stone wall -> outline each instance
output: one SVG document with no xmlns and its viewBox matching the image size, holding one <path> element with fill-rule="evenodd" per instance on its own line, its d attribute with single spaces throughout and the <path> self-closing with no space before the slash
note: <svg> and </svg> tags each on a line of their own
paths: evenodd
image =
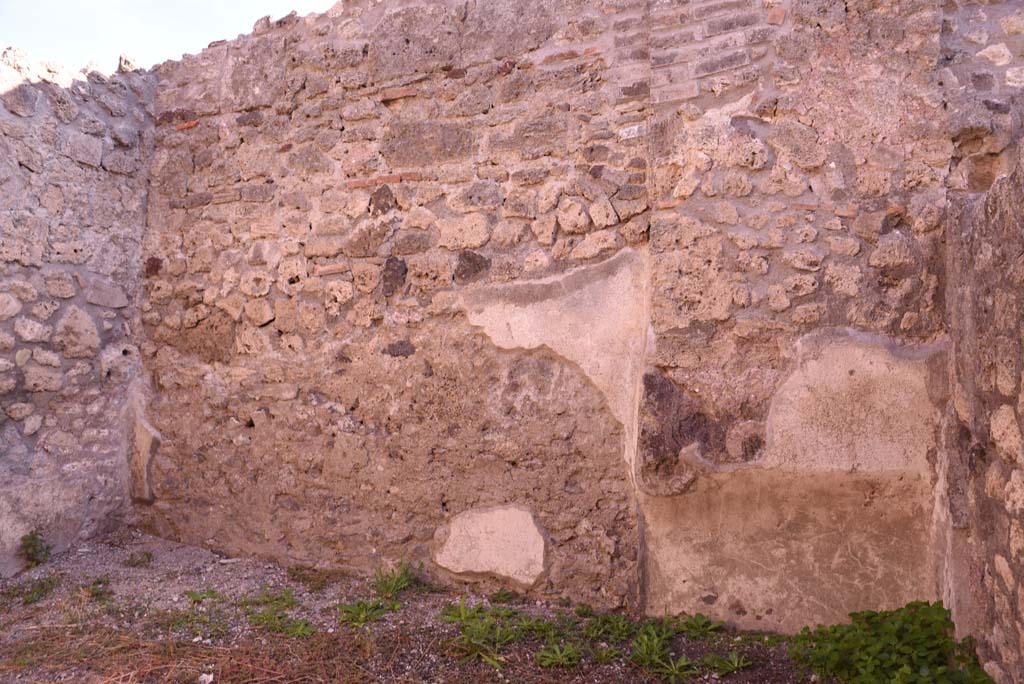
<svg viewBox="0 0 1024 684">
<path fill-rule="evenodd" d="M 0 576 L 19 570 L 21 562 L 15 555 L 21 536 L 36 528 L 59 549 L 74 540 L 111 527 L 127 513 L 127 389 L 138 363 L 134 299 L 137 289 L 146 206 L 147 181 L 144 162 L 151 139 L 145 103 L 152 100 L 152 79 L 147 73 L 126 71 L 108 78 L 95 73 L 74 78 L 7 50 L 0 58 L 0 436 Z"/>
<path fill-rule="evenodd" d="M 113 451 L 127 458 L 129 487 L 144 525 L 160 534 L 236 553 L 365 571 L 403 559 L 420 562 L 440 582 L 515 586 L 535 596 L 662 612 L 701 611 L 743 626 L 785 630 L 843 619 L 848 612 L 942 597 L 982 648 L 1000 682 L 1018 682 L 1020 548 L 1013 463 L 1019 367 L 1014 296 L 997 278 L 1014 270 L 1018 176 L 992 184 L 1015 169 L 1024 82 L 1024 15 L 1016 2 L 769 0 L 531 0 L 469 2 L 359 0 L 315 16 L 258 22 L 253 34 L 155 68 L 154 128 L 142 249 L 121 254 L 132 267 L 114 274 L 129 304 L 138 285 L 142 374 L 127 393 L 131 410 Z M 120 227 L 141 227 L 142 207 L 134 204 Z"/>
<path fill-rule="evenodd" d="M 984 654 L 994 660 L 986 668 L 1006 681 L 1019 682 L 1024 666 L 1024 456 L 1020 424 L 1022 389 L 1021 327 L 1024 317 L 1024 166 L 1019 165 L 1014 173 L 997 181 L 985 196 L 950 213 L 950 285 L 951 335 L 954 343 L 953 374 L 955 381 L 948 436 L 956 487 L 952 501 L 958 545 L 951 584 L 956 587 L 958 616 L 962 617 L 961 627 L 978 635 Z"/>
<path fill-rule="evenodd" d="M 461 15 L 462 5 L 349 3 L 333 14 L 259 25 L 255 34 L 158 68 L 157 128 L 146 252 L 143 355 L 157 391 L 148 414 L 162 441 L 152 463 L 154 503 L 146 518 L 157 532 L 237 552 L 256 553 L 296 562 L 341 564 L 366 569 L 403 558 L 425 562 L 437 573 L 503 577 L 543 595 L 571 594 L 596 605 L 636 604 L 639 539 L 633 492 L 622 454 L 634 369 L 618 350 L 643 344 L 643 253 L 627 247 L 646 241 L 644 138 L 621 131 L 636 128 L 643 99 L 626 97 L 614 71 L 614 25 L 643 8 L 624 7 L 618 14 L 539 0 L 511 5 L 489 2 Z M 505 567 L 519 553 L 467 559 L 454 551 L 468 535 L 470 547 L 495 533 L 514 539 L 542 539 L 525 571 Z M 512 20 L 526 22 L 510 41 L 504 27 Z M 590 267 L 621 249 L 619 258 Z M 495 518 L 516 523 L 489 528 Z"/>
<path fill-rule="evenodd" d="M 222 548 L 300 562 L 371 567 L 403 557 L 424 561 L 438 577 L 488 582 L 497 576 L 544 596 L 566 595 L 600 605 L 636 604 L 653 613 L 702 610 L 744 625 L 785 629 L 943 593 L 951 531 L 943 439 L 947 375 L 944 205 L 956 194 L 983 190 L 1013 162 L 1006 156 L 1020 119 L 1010 100 L 1020 52 L 1012 2 L 980 10 L 924 2 L 623 2 L 347 3 L 324 15 L 258 23 L 255 34 L 158 67 L 157 126 L 146 246 L 143 355 L 155 392 L 147 414 L 160 439 L 145 431 L 134 470 L 149 473 L 147 523 L 161 533 Z M 508 548 L 534 549 L 516 565 Z"/>
</svg>

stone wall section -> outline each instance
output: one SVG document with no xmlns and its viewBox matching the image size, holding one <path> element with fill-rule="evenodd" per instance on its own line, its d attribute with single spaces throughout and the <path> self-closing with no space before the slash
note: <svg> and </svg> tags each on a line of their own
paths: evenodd
<svg viewBox="0 0 1024 684">
<path fill-rule="evenodd" d="M 35 63 L 9 48 L 0 58 L 0 505 L 0 574 L 7 575 L 22 567 L 15 554 L 21 536 L 36 528 L 57 548 L 111 526 L 128 514 L 126 394 L 138 364 L 135 303 L 147 199 L 146 159 L 152 142 L 147 104 L 152 98 L 152 79 L 147 73 L 127 70 L 109 77 L 95 73 L 72 76 Z"/>
<path fill-rule="evenodd" d="M 348 4 L 336 13 L 257 26 L 255 34 L 158 68 L 157 128 L 147 240 L 144 357 L 158 393 L 148 415 L 162 439 L 152 464 L 155 503 L 145 517 L 159 532 L 223 548 L 306 563 L 330 562 L 369 568 L 404 557 L 466 576 L 466 564 L 447 561 L 446 540 L 465 538 L 447 526 L 460 514 L 514 505 L 531 513 L 548 545 L 541 571 L 525 581 L 520 572 L 479 569 L 481 579 L 498 574 L 540 594 L 570 593 L 596 605 L 635 604 L 639 544 L 629 476 L 622 458 L 622 426 L 584 370 L 551 346 L 502 349 L 465 317 L 469 294 L 524 281 L 536 283 L 517 305 L 546 301 L 616 275 L 612 268 L 590 274 L 588 266 L 646 239 L 645 89 L 646 58 L 615 50 L 616 24 L 643 16 L 644 3 Z M 631 287 L 607 296 L 640 301 Z M 522 27 L 513 37 L 504 30 L 509 21 Z"/>
<path fill-rule="evenodd" d="M 950 584 L 961 628 L 977 635 L 984 655 L 992 660 L 985 667 L 999 681 L 1018 683 L 1024 670 L 1024 459 L 1024 441 L 1021 437 L 1022 366 L 1021 327 L 1024 320 L 1024 203 L 1024 170 L 1019 161 L 1016 172 L 998 180 L 984 196 L 962 206 L 950 216 L 950 304 L 955 386 L 948 431 L 952 488 L 949 496 L 957 544 Z"/>
<path fill-rule="evenodd" d="M 643 381 L 635 473 L 647 537 L 645 571 L 650 612 L 705 609 L 739 624 L 796 629 L 801 622 L 832 621 L 864 607 L 939 596 L 939 573 L 933 538 L 938 516 L 933 503 L 944 389 L 944 240 L 941 222 L 951 148 L 932 72 L 940 52 L 941 9 L 937 3 L 803 2 L 786 3 L 725 2 L 679 8 L 696 41 L 692 51 L 678 48 L 680 32 L 672 38 L 687 98 L 656 108 L 651 125 L 651 339 Z M 890 384 L 896 374 L 905 378 L 897 398 Z M 889 573 L 891 567 L 914 568 L 906 573 Z M 865 567 L 862 553 L 877 560 Z"/>
</svg>

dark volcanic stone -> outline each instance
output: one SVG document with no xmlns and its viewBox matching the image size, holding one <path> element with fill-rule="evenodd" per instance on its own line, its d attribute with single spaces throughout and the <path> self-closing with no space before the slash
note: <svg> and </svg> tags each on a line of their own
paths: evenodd
<svg viewBox="0 0 1024 684">
<path fill-rule="evenodd" d="M 403 260 L 396 257 L 389 257 L 386 261 L 383 269 L 382 278 L 382 291 L 385 296 L 391 296 L 400 290 L 402 286 L 405 282 L 408 269 L 406 264 Z"/>
<path fill-rule="evenodd" d="M 468 282 L 474 279 L 481 273 L 489 268 L 491 264 L 489 259 L 475 252 L 466 250 L 459 253 L 455 270 L 455 280 L 460 283 Z"/>
<path fill-rule="evenodd" d="M 386 346 L 381 352 L 393 357 L 408 357 L 415 353 L 415 346 L 408 340 L 400 340 Z"/>
</svg>

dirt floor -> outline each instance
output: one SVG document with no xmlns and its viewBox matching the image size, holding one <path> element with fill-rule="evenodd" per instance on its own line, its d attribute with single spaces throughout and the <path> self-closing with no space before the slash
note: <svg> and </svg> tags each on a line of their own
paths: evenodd
<svg viewBox="0 0 1024 684">
<path fill-rule="evenodd" d="M 729 684 L 794 684 L 816 681 L 788 658 L 786 642 L 775 635 L 738 632 L 697 619 L 654 622 L 593 615 L 586 606 L 544 606 L 522 602 L 516 595 L 460 596 L 416 582 L 403 588 L 409 577 L 396 572 L 373 579 L 299 568 L 285 568 L 258 560 L 227 558 L 132 531 L 84 544 L 10 580 L 0 580 L 0 683 L 126 684 L 130 683 L 220 684 L 393 683 L 528 683 L 721 682 Z M 663 655 L 655 660 L 637 653 L 643 633 L 663 635 Z M 666 651 L 676 667 L 666 667 Z"/>
</svg>

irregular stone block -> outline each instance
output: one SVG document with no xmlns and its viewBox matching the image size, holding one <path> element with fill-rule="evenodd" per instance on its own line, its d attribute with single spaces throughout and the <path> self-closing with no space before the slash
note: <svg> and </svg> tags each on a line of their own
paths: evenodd
<svg viewBox="0 0 1024 684">
<path fill-rule="evenodd" d="M 390 297 L 399 291 L 405 283 L 408 270 L 406 263 L 403 260 L 396 257 L 388 257 L 384 265 L 381 276 L 382 286 L 382 292 L 385 297 Z"/>
<path fill-rule="evenodd" d="M 400 75 L 405 76 L 419 72 L 430 72 L 455 63 L 460 44 L 458 27 L 455 14 L 441 3 L 403 8 L 387 13 L 372 31 L 371 38 L 366 47 L 365 55 L 369 72 L 378 79 L 384 79 Z"/>
<path fill-rule="evenodd" d="M 490 222 L 485 214 L 470 214 L 456 219 L 443 219 L 438 222 L 438 244 L 449 249 L 469 249 L 481 247 L 487 243 L 490 238 Z"/>
<path fill-rule="evenodd" d="M 390 126 L 384 136 L 381 147 L 381 153 L 388 162 L 395 166 L 428 166 L 467 158 L 473 152 L 473 135 L 470 130 L 459 124 L 428 121 L 406 121 L 398 120 Z"/>
<path fill-rule="evenodd" d="M 304 248 L 304 255 L 309 258 L 324 257 L 332 257 L 342 252 L 347 240 L 344 236 L 338 235 L 328 235 L 330 236 L 314 237 L 307 238 Z"/>
<path fill-rule="evenodd" d="M 57 324 L 54 342 L 67 358 L 88 358 L 93 356 L 98 352 L 100 345 L 100 337 L 95 323 L 86 311 L 72 304 L 66 311 Z"/>
<path fill-rule="evenodd" d="M 108 308 L 123 308 L 129 305 L 129 301 L 122 288 L 114 283 L 105 280 L 93 279 L 88 284 L 85 291 L 85 296 L 88 303 Z"/>
<path fill-rule="evenodd" d="M 1020 462 L 1024 465 L 1024 442 L 1013 406 L 1004 405 L 993 411 L 990 420 L 990 428 L 991 436 L 1001 456 L 1012 464 Z"/>
<path fill-rule="evenodd" d="M 447 526 L 439 529 L 435 537 L 439 545 L 433 560 L 443 568 L 457 574 L 494 575 L 514 582 L 524 588 L 532 587 L 544 571 L 546 548 L 545 537 L 533 516 L 528 510 L 513 506 L 469 510 L 455 516 Z"/>
<path fill-rule="evenodd" d="M 32 85 L 24 83 L 0 94 L 0 100 L 8 111 L 20 117 L 30 117 L 35 115 L 38 98 L 38 93 Z"/>
<path fill-rule="evenodd" d="M 21 310 L 22 306 L 19 300 L 9 293 L 0 293 L 0 321 L 6 321 L 18 314 Z"/>
<path fill-rule="evenodd" d="M 14 330 L 21 341 L 30 343 L 35 342 L 43 342 L 49 339 L 52 332 L 51 326 L 45 325 L 29 318 L 19 317 L 14 324 Z"/>
<path fill-rule="evenodd" d="M 78 162 L 91 167 L 100 167 L 102 158 L 103 146 L 101 139 L 75 131 L 70 131 L 64 135 L 60 143 L 60 152 L 66 156 Z"/>
<path fill-rule="evenodd" d="M 60 390 L 63 385 L 63 376 L 60 370 L 46 367 L 32 363 L 24 365 L 22 370 L 25 390 L 29 392 L 55 392 Z"/>
</svg>

